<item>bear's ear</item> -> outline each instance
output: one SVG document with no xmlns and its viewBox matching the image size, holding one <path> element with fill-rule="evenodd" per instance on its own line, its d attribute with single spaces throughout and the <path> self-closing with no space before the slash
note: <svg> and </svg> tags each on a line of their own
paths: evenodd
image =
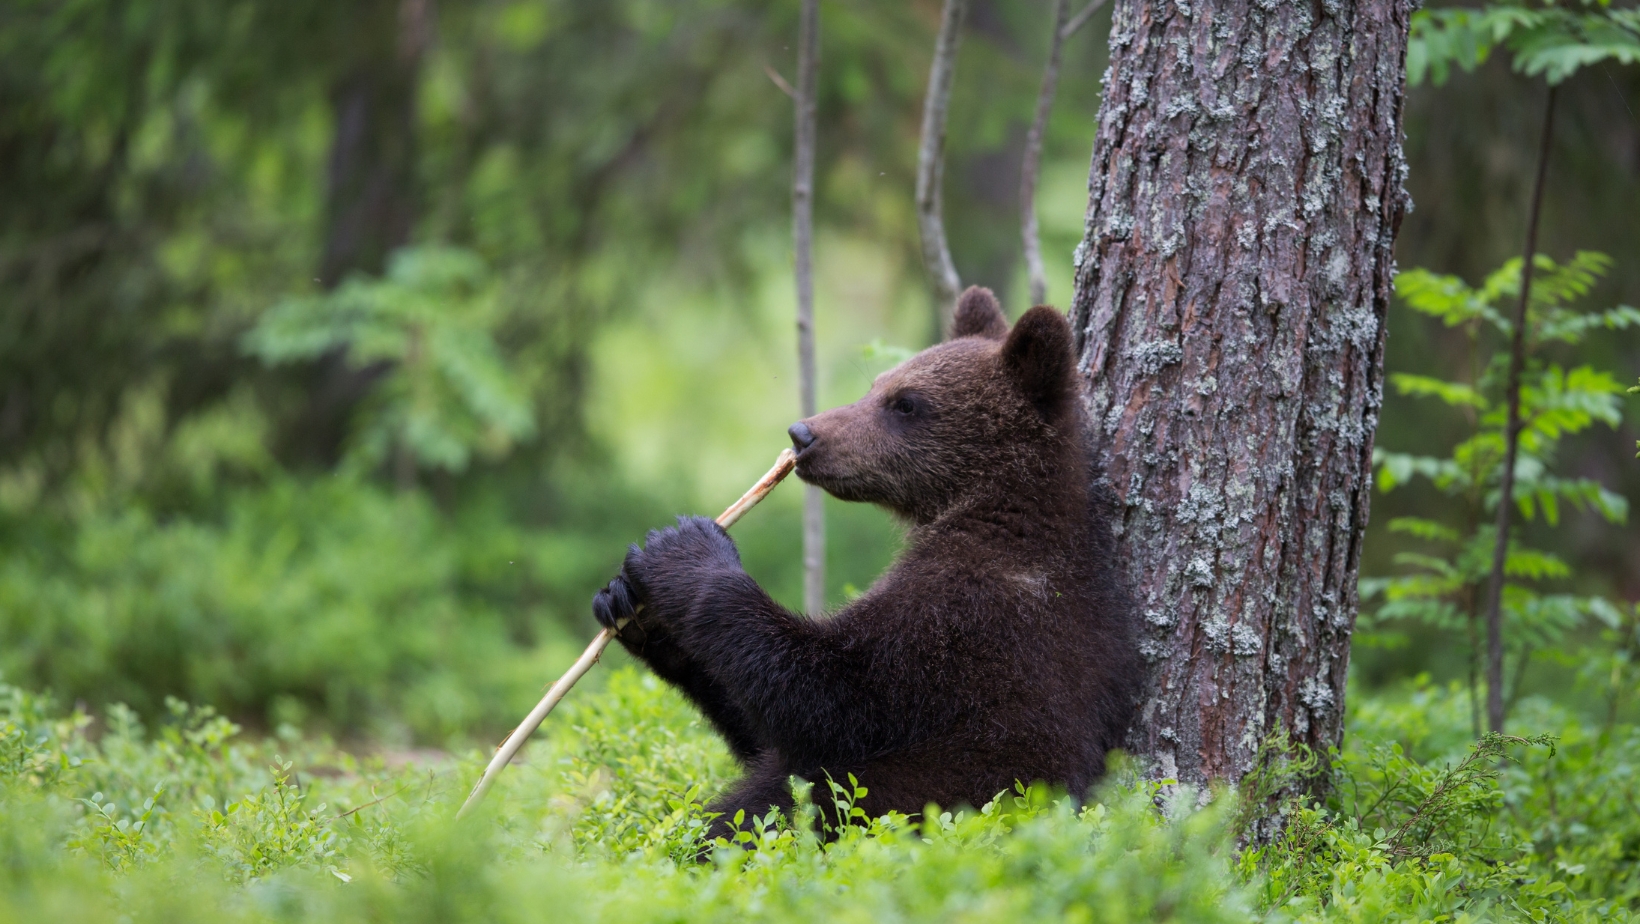
<svg viewBox="0 0 1640 924">
<path fill-rule="evenodd" d="M 1073 375 L 1074 361 L 1070 326 L 1064 315 L 1048 306 L 1037 306 L 1026 312 L 1014 326 L 999 354 L 1003 370 L 1047 422 L 1058 422 L 1069 409 L 1074 389 Z"/>
<path fill-rule="evenodd" d="M 978 286 L 971 286 L 960 295 L 955 308 L 952 334 L 953 338 L 976 336 L 994 340 L 1001 340 L 1008 333 L 1008 326 L 998 301 L 990 289 Z"/>
</svg>

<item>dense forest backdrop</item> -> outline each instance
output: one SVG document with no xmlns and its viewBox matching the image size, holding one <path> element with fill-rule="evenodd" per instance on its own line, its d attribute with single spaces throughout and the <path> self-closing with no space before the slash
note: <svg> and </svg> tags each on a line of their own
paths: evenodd
<svg viewBox="0 0 1640 924">
<path fill-rule="evenodd" d="M 768 467 L 798 412 L 791 207 L 799 0 L 8 0 L 0 4 L 0 920 L 151 922 L 506 921 L 1555 921 L 1624 924 L 1640 913 L 1640 517 L 1640 237 L 1640 11 L 1631 0 L 1414 4 L 1408 0 L 1112 0 L 1067 41 L 1036 194 L 1050 303 L 1069 304 L 1108 49 L 1135 46 L 1111 21 L 1190 26 L 1252 80 L 1348 84 L 1393 117 L 1401 38 L 1409 38 L 1403 116 L 1410 212 L 1400 229 L 1371 507 L 1343 714 L 1331 685 L 1299 690 L 1343 722 L 1342 744 L 1274 725 L 1235 737 L 1246 763 L 1199 788 L 1122 757 L 1087 795 L 1021 783 L 985 804 L 869 819 L 848 810 L 867 782 L 798 788 L 794 812 L 753 818 L 733 842 L 707 843 L 707 801 L 740 771 L 721 740 L 677 693 L 615 652 L 568 696 L 472 815 L 456 815 L 496 742 L 594 633 L 588 602 L 643 532 L 679 513 L 716 513 Z M 823 0 L 821 20 L 815 239 L 820 405 L 844 403 L 940 330 L 913 203 L 920 114 L 945 1 Z M 943 192 L 946 228 L 961 281 L 993 287 L 1013 317 L 1026 308 L 1019 177 L 1055 15 L 1080 18 L 1081 1 L 971 0 L 955 71 Z M 799 489 L 786 484 L 733 529 L 749 571 L 788 606 L 803 599 Z M 898 551 L 900 528 L 880 511 L 827 501 L 827 600 L 836 607 L 868 585 Z M 1241 128 L 1138 71 L 1110 106 L 1148 94 L 1178 136 Z M 1510 337 L 1524 333 L 1513 530 L 1498 543 Z M 1517 297 L 1549 82 L 1561 78 L 1531 299 Z M 1338 43 L 1363 13 L 1390 24 L 1369 81 Z M 1201 623 L 1198 667 L 1227 652 L 1253 661 L 1243 621 Z M 1502 564 L 1498 657 L 1485 659 L 1481 608 L 1494 559 Z M 1331 106 L 1287 107 L 1302 144 L 1341 130 Z M 1348 589 L 1309 608 L 1342 636 Z M 851 824 L 820 831 L 816 806 L 829 799 Z M 1190 507 L 1202 536 L 1225 507 Z M 1231 577 L 1189 560 L 1202 582 Z M 1366 306 L 1317 303 L 1334 318 Z"/>
<path fill-rule="evenodd" d="M 768 465 L 797 411 L 789 209 L 796 4 L 576 0 L 233 3 L 157 0 L 112 4 L 21 2 L 0 9 L 0 663 L 6 680 L 95 706 L 119 700 L 156 715 L 169 695 L 210 703 L 253 727 L 305 726 L 400 743 L 486 738 L 511 723 L 593 628 L 586 604 L 631 541 L 677 512 L 716 511 Z M 912 202 L 918 119 L 939 4 L 826 3 L 819 106 L 817 277 L 822 406 L 854 400 L 876 373 L 937 335 Z M 1521 249 L 1543 91 L 1500 54 L 1473 72 L 1408 89 L 1405 120 L 1412 212 L 1400 232 L 1398 263 L 1479 281 Z M 963 280 L 992 286 L 1016 315 L 1027 298 L 1018 222 L 1019 163 L 1048 41 L 1047 3 L 974 2 L 953 96 L 945 198 L 948 231 Z M 1640 67 L 1587 67 L 1564 86 L 1539 250 L 1561 261 L 1588 249 L 1614 257 L 1588 304 L 1640 304 Z M 1060 93 L 1049 125 L 1039 201 L 1051 303 L 1068 302 L 1109 21 L 1108 9 L 1067 43 Z M 1549 586 L 1624 602 L 1640 598 L 1640 527 L 1569 508 L 1556 526 L 1534 519 L 1525 531 L 1570 565 Z M 1367 620 L 1353 656 L 1357 684 L 1372 689 L 1421 673 L 1461 680 L 1470 657 L 1461 630 Z M 828 501 L 828 595 L 833 606 L 868 584 L 896 551 L 898 528 L 879 512 Z M 752 572 L 788 604 L 801 600 L 798 491 L 781 492 L 736 530 Z M 1640 498 L 1640 407 L 1629 400 L 1620 427 L 1595 426 L 1567 438 L 1556 470 Z M 1389 318 L 1389 370 L 1458 379 L 1477 362 L 1467 334 L 1398 303 Z M 1375 497 L 1362 575 L 1391 576 L 1420 539 L 1385 527 L 1404 514 L 1438 517 L 1458 501 L 1420 482 Z M 1387 390 L 1378 445 L 1439 456 L 1466 436 L 1461 410 Z M 1640 329 L 1593 335 L 1565 357 L 1631 384 L 1640 373 Z M 1564 687 L 1579 665 L 1570 656 L 1535 659 L 1523 689 Z M 1602 630 L 1592 619 L 1569 628 L 1571 643 Z"/>
</svg>

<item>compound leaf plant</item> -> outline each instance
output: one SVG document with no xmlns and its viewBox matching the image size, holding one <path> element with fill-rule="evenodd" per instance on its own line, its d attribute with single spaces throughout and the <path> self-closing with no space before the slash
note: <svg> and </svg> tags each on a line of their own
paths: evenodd
<svg viewBox="0 0 1640 924">
<path fill-rule="evenodd" d="M 1407 374 L 1392 375 L 1391 384 L 1400 394 L 1444 402 L 1464 421 L 1465 434 L 1445 457 L 1375 449 L 1375 476 L 1380 491 L 1393 491 L 1421 478 L 1455 501 L 1456 515 L 1446 522 L 1426 517 L 1397 517 L 1388 528 L 1422 541 L 1428 551 L 1404 552 L 1394 558 L 1405 573 L 1361 580 L 1362 598 L 1377 604 L 1362 620 L 1367 639 L 1394 644 L 1390 625 L 1404 620 L 1463 635 L 1469 651 L 1469 686 L 1477 736 L 1480 728 L 1478 688 L 1479 630 L 1496 534 L 1492 514 L 1498 502 L 1505 447 L 1506 409 L 1504 395 L 1513 325 L 1507 309 L 1519 295 L 1521 260 L 1513 258 L 1474 288 L 1459 278 L 1416 268 L 1397 277 L 1396 292 L 1411 309 L 1466 332 L 1472 362 L 1466 381 Z M 1640 310 L 1627 306 L 1585 311 L 1576 304 L 1611 266 L 1610 257 L 1584 251 L 1562 264 L 1539 254 L 1535 267 L 1537 279 L 1527 307 L 1519 448 L 1511 501 L 1524 521 L 1558 526 L 1565 505 L 1593 512 L 1612 524 L 1627 520 L 1627 500 L 1593 479 L 1561 476 L 1554 468 L 1562 440 L 1598 424 L 1614 428 L 1621 424 L 1623 385 L 1609 372 L 1562 362 L 1592 331 L 1640 326 Z M 1620 609 L 1605 598 L 1545 590 L 1545 585 L 1570 576 L 1569 565 L 1552 551 L 1528 546 L 1518 534 L 1509 538 L 1503 606 L 1509 660 L 1514 666 L 1506 700 L 1512 703 L 1531 655 L 1558 645 L 1568 632 L 1591 619 L 1613 628 L 1624 619 Z"/>
<path fill-rule="evenodd" d="M 1584 66 L 1609 61 L 1622 65 L 1640 63 L 1640 8 L 1613 8 L 1608 0 L 1583 0 L 1579 2 L 1531 4 L 1519 2 L 1496 3 L 1479 8 L 1448 7 L 1415 11 L 1411 22 L 1406 63 L 1408 85 L 1416 86 L 1429 79 L 1437 86 L 1444 84 L 1454 66 L 1467 73 L 1485 62 L 1495 48 L 1502 47 L 1510 53 L 1514 70 L 1529 77 L 1542 77 L 1551 85 L 1558 84 Z"/>
<path fill-rule="evenodd" d="M 413 482 L 418 467 L 462 472 L 475 454 L 495 457 L 535 435 L 535 415 L 523 376 L 506 362 L 494 335 L 504 318 L 496 284 L 477 254 L 457 248 L 430 246 L 395 251 L 382 279 L 353 275 L 331 292 L 284 299 L 271 308 L 245 338 L 245 348 L 269 365 L 311 361 L 339 351 L 353 368 L 378 368 L 383 376 L 355 425 L 353 461 L 370 468 L 393 456 L 400 486 Z"/>
</svg>

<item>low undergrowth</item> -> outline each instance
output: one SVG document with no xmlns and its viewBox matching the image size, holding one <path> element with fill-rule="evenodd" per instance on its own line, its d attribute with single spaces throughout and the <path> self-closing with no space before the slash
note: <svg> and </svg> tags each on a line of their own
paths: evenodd
<svg viewBox="0 0 1640 924">
<path fill-rule="evenodd" d="M 253 741 L 212 710 L 171 701 L 165 720 L 145 727 L 129 709 L 90 718 L 13 687 L 0 686 L 0 920 L 259 921 L 811 921 L 1139 921 L 1630 920 L 1640 916 L 1640 731 L 1628 724 L 1589 725 L 1545 702 L 1524 702 L 1516 725 L 1537 737 L 1466 740 L 1468 710 L 1461 692 L 1427 684 L 1355 701 L 1346 750 L 1333 763 L 1333 795 L 1326 805 L 1288 804 L 1282 835 L 1266 847 L 1237 847 L 1245 816 L 1230 793 L 1209 798 L 1121 773 L 1081 806 L 1038 788 L 1007 793 L 978 810 L 888 818 L 849 828 L 828 845 L 813 833 L 811 807 L 794 825 L 774 816 L 758 820 L 744 845 L 717 845 L 711 863 L 695 864 L 706 818 L 699 802 L 734 771 L 723 747 L 680 699 L 643 674 L 612 672 L 602 690 L 583 689 L 549 722 L 525 763 L 510 770 L 481 812 L 459 825 L 451 819 L 486 755 L 355 755 L 294 733 Z"/>
</svg>

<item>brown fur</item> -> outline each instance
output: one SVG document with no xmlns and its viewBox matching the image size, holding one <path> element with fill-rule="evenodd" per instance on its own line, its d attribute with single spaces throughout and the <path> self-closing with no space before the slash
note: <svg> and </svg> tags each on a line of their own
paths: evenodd
<svg viewBox="0 0 1640 924">
<path fill-rule="evenodd" d="M 686 519 L 631 549 L 623 573 L 595 598 L 595 613 L 607 625 L 645 605 L 621 641 L 699 704 L 749 769 L 746 779 L 714 806 L 728 816 L 790 804 L 785 781 L 793 774 L 820 784 L 853 773 L 867 789 L 866 811 L 920 812 L 928 803 L 980 805 L 1019 781 L 1048 781 L 1081 795 L 1098 776 L 1131 719 L 1140 677 L 1130 605 L 1116 580 L 1107 512 L 1095 490 L 1075 395 L 1070 330 L 1062 314 L 1042 306 L 1028 311 L 1010 331 L 989 291 L 971 288 L 958 303 L 953 338 L 880 375 L 864 399 L 793 425 L 798 475 L 842 499 L 879 503 L 910 522 L 907 552 L 866 594 L 829 618 L 813 621 L 779 607 L 741 569 L 733 542 L 709 520 Z"/>
</svg>

